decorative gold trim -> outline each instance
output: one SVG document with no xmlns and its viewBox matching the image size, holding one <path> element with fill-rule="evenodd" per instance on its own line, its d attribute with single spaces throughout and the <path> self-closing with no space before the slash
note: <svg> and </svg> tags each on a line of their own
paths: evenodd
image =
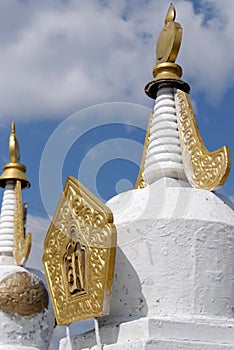
<svg viewBox="0 0 234 350">
<path fill-rule="evenodd" d="M 136 183 L 134 188 L 137 189 L 143 188 L 147 186 L 147 184 L 144 179 L 143 176 L 144 169 L 146 156 L 149 143 L 150 134 L 150 130 L 153 118 L 153 112 L 151 112 L 148 123 L 143 149 L 141 163 L 140 162 L 140 167 Z"/>
<path fill-rule="evenodd" d="M 109 208 L 97 198 L 74 177 L 68 177 L 55 214 L 45 238 L 44 247 L 43 264 L 56 318 L 59 325 L 63 325 L 90 318 L 106 315 L 109 311 L 111 290 L 113 278 L 115 258 L 116 242 L 117 236 L 115 227 L 113 223 L 113 215 Z"/>
<path fill-rule="evenodd" d="M 199 131 L 194 114 L 190 99 L 188 94 L 180 90 L 177 90 L 175 97 L 178 120 L 182 149 L 182 153 L 185 172 L 189 182 L 194 187 L 213 191 L 224 184 L 228 177 L 231 165 L 231 160 L 229 148 L 225 146 L 213 152 L 209 152 L 205 146 Z"/>
<path fill-rule="evenodd" d="M 31 233 L 28 233 L 25 237 L 25 229 L 24 225 L 25 219 L 24 211 L 22 201 L 21 182 L 20 180 L 16 180 L 15 187 L 15 200 L 14 223 L 14 259 L 16 264 L 20 266 L 23 266 L 26 262 L 29 256 L 31 248 L 32 237 Z"/>
</svg>

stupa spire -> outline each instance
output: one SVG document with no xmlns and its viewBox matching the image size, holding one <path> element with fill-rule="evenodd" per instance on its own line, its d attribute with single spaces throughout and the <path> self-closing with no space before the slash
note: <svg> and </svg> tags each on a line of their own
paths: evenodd
<svg viewBox="0 0 234 350">
<path fill-rule="evenodd" d="M 149 82 L 145 87 L 145 91 L 147 95 L 155 100 L 155 104 L 153 112 L 148 125 L 147 135 L 145 139 L 144 150 L 140 170 L 137 181 L 136 187 L 143 187 L 147 184 L 150 184 L 164 177 L 172 178 L 189 182 L 191 186 L 202 189 L 214 190 L 224 184 L 229 174 L 231 161 L 229 149 L 225 146 L 213 152 L 209 152 L 206 148 L 199 131 L 193 111 L 189 96 L 190 88 L 188 84 L 181 79 L 182 75 L 182 68 L 175 62 L 178 55 L 182 40 L 182 27 L 179 22 L 175 22 L 176 14 L 174 5 L 170 4 L 168 11 L 165 17 L 165 24 L 159 36 L 156 47 L 156 63 L 153 69 L 153 74 L 154 80 Z"/>
<path fill-rule="evenodd" d="M 20 157 L 20 150 L 15 131 L 15 123 L 12 121 L 11 133 L 9 139 L 9 144 L 10 162 L 4 165 L 4 170 L 0 178 L 0 186 L 4 188 L 4 192 L 0 220 L 0 263 L 4 263 L 8 257 L 8 264 L 11 259 L 12 263 L 20 266 L 24 265 L 28 258 L 31 247 L 31 234 L 25 235 L 25 214 L 26 208 L 22 203 L 22 189 L 30 187 L 30 184 L 25 174 L 26 170 L 25 166 L 19 163 Z"/>
<path fill-rule="evenodd" d="M 19 163 L 20 159 L 20 149 L 15 130 L 15 125 L 13 121 L 9 141 L 10 162 L 4 165 L 4 170 L 0 178 L 0 186 L 4 188 L 4 192 L 1 211 L 0 222 L 0 320 L 1 327 L 0 330 L 0 350 L 10 349 L 21 350 L 48 350 L 54 324 L 54 317 L 49 300 L 48 294 L 40 271 L 34 269 L 34 274 L 23 266 L 26 262 L 30 252 L 31 246 L 31 234 L 25 234 L 26 207 L 22 205 L 22 189 L 30 187 L 30 184 L 25 174 L 26 170 L 25 166 Z"/>
</svg>

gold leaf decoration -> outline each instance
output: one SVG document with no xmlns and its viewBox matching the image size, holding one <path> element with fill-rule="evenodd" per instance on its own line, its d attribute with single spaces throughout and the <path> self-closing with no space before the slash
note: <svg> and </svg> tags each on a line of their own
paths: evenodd
<svg viewBox="0 0 234 350">
<path fill-rule="evenodd" d="M 151 112 L 149 119 L 146 133 L 142 155 L 141 164 L 140 162 L 140 167 L 137 179 L 135 186 L 135 189 L 138 189 L 146 187 L 147 185 L 143 177 L 144 167 L 145 165 L 146 155 L 149 143 L 150 133 L 150 129 L 152 124 L 153 116 L 153 112 Z"/>
<path fill-rule="evenodd" d="M 180 137 L 182 148 L 183 162 L 186 175 L 191 185 L 197 188 L 209 190 L 214 190 L 223 185 L 227 179 L 230 171 L 231 161 L 229 148 L 225 146 L 213 152 L 209 152 L 205 146 L 199 131 L 196 121 L 191 103 L 188 94 L 178 89 L 175 96 L 179 125 Z"/>
<path fill-rule="evenodd" d="M 21 187 L 21 182 L 20 180 L 16 180 L 15 189 L 15 204 L 14 227 L 14 259 L 17 265 L 21 266 L 25 264 L 28 259 L 31 249 L 32 236 L 30 232 L 26 235 L 25 236 L 24 217 L 22 200 Z"/>
<path fill-rule="evenodd" d="M 113 221 L 113 216 L 109 208 L 84 187 L 78 180 L 72 177 L 68 177 L 66 184 L 55 214 L 46 236 L 44 247 L 43 264 L 58 325 L 66 324 L 94 317 L 99 317 L 108 314 L 109 310 L 111 290 L 113 278 L 116 243 L 116 231 Z"/>
</svg>

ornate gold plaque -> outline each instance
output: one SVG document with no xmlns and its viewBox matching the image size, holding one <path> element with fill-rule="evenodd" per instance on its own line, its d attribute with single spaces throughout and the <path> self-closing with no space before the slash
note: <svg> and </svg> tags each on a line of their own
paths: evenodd
<svg viewBox="0 0 234 350">
<path fill-rule="evenodd" d="M 213 152 L 208 151 L 204 144 L 198 128 L 191 103 L 188 94 L 180 90 L 177 90 L 175 97 L 179 123 L 180 138 L 182 147 L 182 153 L 185 172 L 189 182 L 194 187 L 209 190 L 214 190 L 223 185 L 227 179 L 230 171 L 231 161 L 229 148 L 225 146 Z"/>
<path fill-rule="evenodd" d="M 116 231 L 113 221 L 113 215 L 109 208 L 96 197 L 76 179 L 72 177 L 68 177 L 66 184 L 55 214 L 45 238 L 44 247 L 43 263 L 49 289 L 58 325 L 63 325 L 90 318 L 103 316 L 108 314 L 109 310 L 111 290 L 113 278 L 116 244 Z"/>
</svg>

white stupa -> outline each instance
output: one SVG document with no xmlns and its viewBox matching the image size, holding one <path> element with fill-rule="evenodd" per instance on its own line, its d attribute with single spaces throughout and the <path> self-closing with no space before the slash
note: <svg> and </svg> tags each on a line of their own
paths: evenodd
<svg viewBox="0 0 234 350">
<path fill-rule="evenodd" d="M 22 200 L 21 189 L 30 187 L 30 184 L 25 174 L 26 169 L 25 166 L 19 163 L 20 155 L 18 142 L 15 133 L 15 127 L 13 122 L 9 143 L 10 157 L 10 162 L 4 166 L 4 171 L 0 178 L 0 186 L 4 188 L 4 192 L 0 220 L 0 350 L 47 350 L 49 345 L 54 325 L 54 317 L 52 308 L 49 301 L 49 297 L 43 281 L 43 276 L 41 272 L 36 270 L 31 270 L 24 267 L 30 252 L 31 246 L 31 234 L 25 235 L 26 208 L 22 204 Z"/>
<path fill-rule="evenodd" d="M 110 200 L 107 204 L 113 212 L 117 231 L 118 243 L 115 266 L 115 277 L 112 290 L 110 314 L 100 320 L 100 333 L 97 340 L 94 331 L 72 338 L 70 346 L 65 338 L 60 343 L 60 350 L 70 349 L 77 350 L 86 349 L 123 350 L 229 350 L 234 349 L 234 211 L 225 199 L 216 194 L 215 190 L 225 182 L 230 169 L 230 159 L 228 147 L 224 147 L 214 152 L 208 152 L 204 145 L 198 130 L 189 98 L 189 86 L 181 80 L 182 70 L 175 62 L 181 42 L 182 30 L 180 24 L 175 22 L 175 8 L 171 5 L 165 19 L 165 25 L 158 40 L 156 53 L 157 61 L 153 73 L 155 79 L 146 86 L 146 93 L 155 100 L 154 111 L 146 139 L 144 155 L 136 189 L 118 195 Z"/>
</svg>

